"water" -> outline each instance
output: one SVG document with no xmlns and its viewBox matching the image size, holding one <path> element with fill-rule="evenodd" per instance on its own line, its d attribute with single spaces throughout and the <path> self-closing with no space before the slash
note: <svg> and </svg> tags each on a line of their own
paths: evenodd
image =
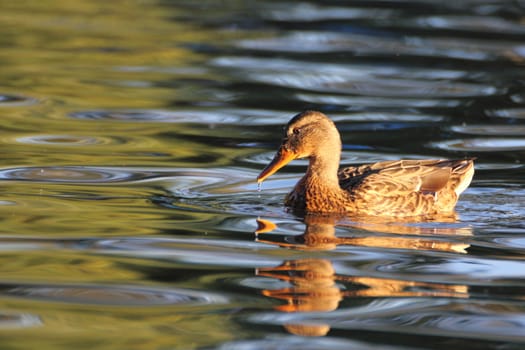
<svg viewBox="0 0 525 350">
<path fill-rule="evenodd" d="M 523 42 L 525 9 L 524 1 L 368 1 L 364 2 L 188 1 L 1 2 L 0 16 L 0 113 L 1 117 L 0 198 L 0 342 L 7 349 L 323 349 L 522 349 L 525 345 L 525 176 L 525 96 L 523 92 L 525 49 Z M 323 110 L 336 121 L 344 142 L 342 165 L 406 158 L 477 157 L 475 179 L 457 206 L 457 217 L 427 222 L 361 221 L 350 218 L 300 218 L 282 209 L 283 198 L 304 171 L 304 160 L 292 163 L 258 187 L 254 178 L 273 157 L 285 122 L 305 107 Z"/>
</svg>

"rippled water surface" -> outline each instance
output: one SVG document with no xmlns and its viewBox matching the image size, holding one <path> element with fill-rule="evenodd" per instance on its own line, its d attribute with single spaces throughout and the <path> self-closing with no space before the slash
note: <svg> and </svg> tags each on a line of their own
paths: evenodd
<svg viewBox="0 0 525 350">
<path fill-rule="evenodd" d="M 0 196 L 0 339 L 3 349 L 519 349 L 525 348 L 525 45 L 525 2 L 516 0 L 420 1 L 217 1 L 3 1 L 0 15 L 0 112 L 1 119 Z M 456 207 L 458 218 L 418 222 L 297 217 L 283 209 L 283 198 L 304 171 L 305 161 L 296 161 L 265 182 L 260 193 L 254 179 L 272 157 L 288 118 L 306 108 L 322 110 L 334 119 L 343 137 L 342 165 L 398 159 L 477 157 L 475 179 Z"/>
</svg>

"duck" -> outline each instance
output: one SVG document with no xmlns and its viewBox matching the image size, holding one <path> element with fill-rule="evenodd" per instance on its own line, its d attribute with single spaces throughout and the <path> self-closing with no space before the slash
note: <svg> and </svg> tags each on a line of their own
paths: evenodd
<svg viewBox="0 0 525 350">
<path fill-rule="evenodd" d="M 270 163 L 261 171 L 257 178 L 257 183 L 261 186 L 262 182 L 293 160 L 303 158 L 308 159 L 308 166 L 305 174 L 285 198 L 285 205 L 296 212 L 305 213 L 336 214 L 367 216 L 409 217 L 439 215 L 453 213 L 459 197 L 470 184 L 474 174 L 474 158 L 458 159 L 454 160 L 444 159 L 402 160 L 384 161 L 339 169 L 342 147 L 341 137 L 335 123 L 321 111 L 307 110 L 294 116 L 285 127 L 284 136 L 278 149 Z"/>
</svg>

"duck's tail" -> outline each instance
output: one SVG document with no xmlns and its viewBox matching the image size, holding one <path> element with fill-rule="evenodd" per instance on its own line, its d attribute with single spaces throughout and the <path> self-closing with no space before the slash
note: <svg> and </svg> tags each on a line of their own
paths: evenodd
<svg viewBox="0 0 525 350">
<path fill-rule="evenodd" d="M 477 158 L 466 158 L 468 159 L 454 160 L 450 160 L 450 166 L 452 170 L 451 175 L 451 181 L 450 183 L 451 187 L 455 192 L 458 197 L 469 186 L 472 180 L 474 173 L 474 160 Z"/>
</svg>

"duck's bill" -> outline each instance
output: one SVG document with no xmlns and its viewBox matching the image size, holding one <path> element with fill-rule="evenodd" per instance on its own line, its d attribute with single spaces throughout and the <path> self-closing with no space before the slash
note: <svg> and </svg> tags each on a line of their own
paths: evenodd
<svg viewBox="0 0 525 350">
<path fill-rule="evenodd" d="M 296 158 L 295 157 L 294 153 L 290 152 L 283 148 L 280 148 L 278 152 L 275 155 L 272 161 L 266 167 L 257 177 L 257 182 L 260 183 L 264 181 L 264 180 L 272 175 L 291 161 Z"/>
</svg>

